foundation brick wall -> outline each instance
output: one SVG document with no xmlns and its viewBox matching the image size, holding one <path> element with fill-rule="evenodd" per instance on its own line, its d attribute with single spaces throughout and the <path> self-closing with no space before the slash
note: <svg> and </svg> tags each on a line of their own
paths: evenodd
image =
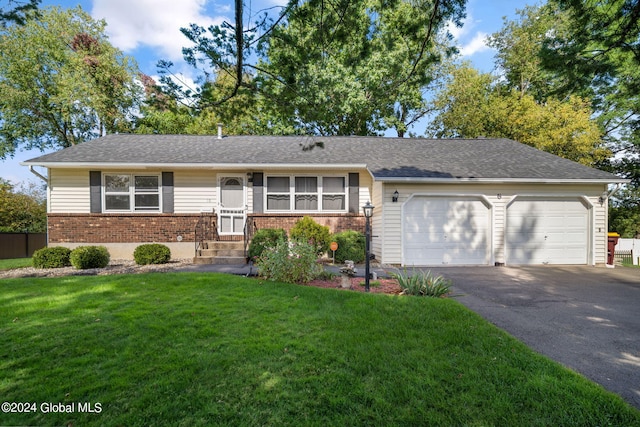
<svg viewBox="0 0 640 427">
<path fill-rule="evenodd" d="M 68 243 L 129 243 L 152 242 L 177 242 L 177 236 L 182 236 L 182 242 L 195 242 L 195 226 L 201 218 L 202 214 L 48 214 L 48 241 L 55 244 Z M 283 228 L 288 232 L 295 224 L 299 220 L 306 216 L 310 216 L 319 224 L 329 226 L 331 233 L 352 230 L 364 232 L 365 224 L 365 218 L 359 215 L 329 214 L 252 214 L 247 217 L 249 221 L 253 220 L 258 228 Z M 228 236 L 230 240 L 242 240 L 242 236 Z"/>
<path fill-rule="evenodd" d="M 365 226 L 365 220 L 364 216 L 351 214 L 347 215 L 343 214 L 251 214 L 248 219 L 254 221 L 258 229 L 269 228 L 280 228 L 284 229 L 288 232 L 297 222 L 305 216 L 309 216 L 316 222 L 322 225 L 329 226 L 330 232 L 335 233 L 350 230 L 360 231 L 364 234 Z"/>
<path fill-rule="evenodd" d="M 113 243 L 158 242 L 175 242 L 178 236 L 182 236 L 183 241 L 194 241 L 195 228 L 201 214 L 48 214 L 48 242 L 53 243 Z"/>
</svg>

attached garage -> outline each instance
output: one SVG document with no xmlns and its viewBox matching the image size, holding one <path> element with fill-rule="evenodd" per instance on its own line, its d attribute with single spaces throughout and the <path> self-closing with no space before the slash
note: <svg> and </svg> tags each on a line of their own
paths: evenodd
<svg viewBox="0 0 640 427">
<path fill-rule="evenodd" d="M 403 266 L 455 265 L 488 265 L 491 261 L 491 205 L 485 198 L 474 196 L 443 197 L 415 195 L 403 205 Z"/>
<path fill-rule="evenodd" d="M 583 198 L 552 198 L 548 199 L 534 198 L 516 198 L 507 207 L 506 236 L 506 264 L 587 264 L 590 245 L 590 205 Z"/>
</svg>

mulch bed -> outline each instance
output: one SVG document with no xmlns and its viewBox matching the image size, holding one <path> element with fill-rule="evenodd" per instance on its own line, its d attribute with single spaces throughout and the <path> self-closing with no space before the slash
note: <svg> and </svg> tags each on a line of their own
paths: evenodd
<svg viewBox="0 0 640 427">
<path fill-rule="evenodd" d="M 351 278 L 351 288 L 343 288 L 341 285 L 342 277 L 337 277 L 330 280 L 322 280 L 318 279 L 310 282 L 305 286 L 311 286 L 323 288 L 329 288 L 365 292 L 364 282 L 364 278 L 361 277 Z M 378 279 L 370 281 L 370 293 L 381 293 L 394 295 L 398 295 L 402 290 L 395 279 Z"/>
</svg>

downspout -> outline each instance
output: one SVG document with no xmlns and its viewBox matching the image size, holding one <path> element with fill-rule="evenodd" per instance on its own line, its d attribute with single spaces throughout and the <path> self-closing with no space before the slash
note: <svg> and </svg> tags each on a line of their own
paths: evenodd
<svg viewBox="0 0 640 427">
<path fill-rule="evenodd" d="M 609 199 L 617 193 L 622 187 L 622 183 L 617 183 L 615 187 L 611 190 L 607 192 L 607 199 Z"/>
<path fill-rule="evenodd" d="M 48 179 L 34 169 L 33 165 L 30 165 L 29 167 L 29 171 L 48 184 Z"/>
<path fill-rule="evenodd" d="M 50 211 L 50 188 L 48 178 L 47 178 L 38 172 L 34 169 L 33 165 L 29 165 L 29 171 L 35 175 L 46 183 L 46 189 L 47 193 L 46 202 L 46 210 L 47 214 L 46 223 L 46 243 L 49 247 L 49 232 L 48 234 L 49 229 L 48 218 L 49 220 L 48 214 Z"/>
</svg>

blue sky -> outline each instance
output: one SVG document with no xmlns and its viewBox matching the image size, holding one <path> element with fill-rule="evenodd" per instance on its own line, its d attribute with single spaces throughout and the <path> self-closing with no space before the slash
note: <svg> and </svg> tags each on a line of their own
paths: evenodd
<svg viewBox="0 0 640 427">
<path fill-rule="evenodd" d="M 136 59 L 142 72 L 152 76 L 156 75 L 156 62 L 161 59 L 172 60 L 176 66 L 176 70 L 183 72 L 188 80 L 192 71 L 188 66 L 182 64 L 181 48 L 186 44 L 186 39 L 178 30 L 193 22 L 206 27 L 212 24 L 219 24 L 224 20 L 233 22 L 233 1 L 224 0 L 43 0 L 42 7 L 55 6 L 70 8 L 79 5 L 96 19 L 105 19 L 111 43 Z M 469 0 L 467 4 L 467 17 L 462 28 L 452 28 L 451 32 L 456 38 L 462 58 L 472 61 L 474 66 L 484 72 L 493 72 L 493 51 L 486 46 L 484 39 L 501 28 L 504 16 L 513 19 L 517 9 L 521 9 L 528 4 L 536 4 L 536 0 Z M 0 177 L 10 180 L 15 184 L 25 181 L 39 182 L 37 178 L 29 172 L 28 168 L 18 164 L 22 161 L 42 155 L 41 151 L 18 151 L 15 156 L 0 162 Z M 254 14 L 262 9 L 286 3 L 286 0 L 245 0 L 245 12 Z"/>
</svg>

